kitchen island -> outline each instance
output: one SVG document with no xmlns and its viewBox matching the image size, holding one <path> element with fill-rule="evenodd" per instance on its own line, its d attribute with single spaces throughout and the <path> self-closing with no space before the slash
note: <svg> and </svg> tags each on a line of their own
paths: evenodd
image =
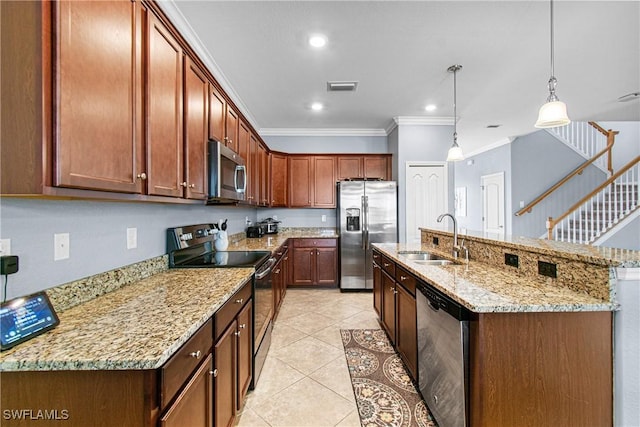
<svg viewBox="0 0 640 427">
<path fill-rule="evenodd" d="M 407 365 L 417 364 L 418 343 L 412 340 L 420 331 L 406 333 L 415 327 L 417 281 L 437 290 L 469 310 L 466 389 L 468 422 L 473 426 L 506 425 L 613 425 L 613 312 L 616 308 L 614 268 L 622 266 L 635 266 L 640 258 L 637 251 L 623 251 L 528 239 L 495 239 L 482 235 L 459 236 L 470 253 L 467 262 L 464 250 L 458 260 L 453 257 L 453 234 L 446 230 L 422 229 L 422 244 L 373 244 L 378 257 L 380 288 L 374 287 L 374 304 L 378 305 L 381 322 Z M 454 263 L 441 265 L 412 259 L 407 254 L 425 252 L 449 259 Z M 539 264 L 547 268 L 540 273 Z"/>
</svg>

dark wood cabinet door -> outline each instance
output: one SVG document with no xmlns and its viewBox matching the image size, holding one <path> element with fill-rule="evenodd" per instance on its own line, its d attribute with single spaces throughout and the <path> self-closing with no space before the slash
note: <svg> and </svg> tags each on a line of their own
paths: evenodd
<svg viewBox="0 0 640 427">
<path fill-rule="evenodd" d="M 228 427 L 234 424 L 236 411 L 237 389 L 237 349 L 236 340 L 237 322 L 234 320 L 216 343 L 214 347 L 214 371 L 216 374 L 214 380 L 214 407 L 215 427 Z"/>
<path fill-rule="evenodd" d="M 141 8 L 139 2 L 96 2 L 71 1 L 53 3 L 57 11 L 53 30 L 57 54 L 55 66 L 55 102 L 58 106 L 55 115 L 55 160 L 54 185 L 59 186 L 136 193 L 144 192 L 143 183 L 136 177 L 144 171 L 142 124 Z M 97 34 L 96 22 L 101 22 L 100 30 Z"/>
<path fill-rule="evenodd" d="M 289 207 L 307 207 L 311 206 L 312 198 L 312 157 L 308 156 L 289 156 Z"/>
<path fill-rule="evenodd" d="M 250 168 L 249 177 L 251 181 L 249 186 L 250 191 L 248 198 L 251 204 L 256 205 L 260 203 L 260 165 L 258 148 L 259 146 L 259 141 L 257 136 L 252 133 L 250 136 L 249 156 L 250 160 L 249 165 Z"/>
<path fill-rule="evenodd" d="M 373 265 L 373 305 L 374 309 L 378 315 L 378 317 L 381 317 L 382 311 L 382 269 L 378 264 L 374 262 Z M 376 255 L 374 252 L 374 258 Z"/>
<path fill-rule="evenodd" d="M 337 156 L 337 175 L 336 180 L 343 180 L 353 178 L 363 178 L 363 160 L 362 156 Z"/>
<path fill-rule="evenodd" d="M 270 188 L 269 183 L 270 172 L 269 167 L 269 157 L 267 149 L 262 143 L 258 143 L 258 154 L 260 165 L 260 175 L 259 179 L 260 185 L 260 192 L 259 206 L 268 206 L 270 198 L 269 192 Z"/>
<path fill-rule="evenodd" d="M 270 207 L 287 207 L 287 155 L 276 153 L 270 153 L 271 167 L 271 198 Z"/>
<path fill-rule="evenodd" d="M 208 129 L 208 82 L 204 73 L 190 58 L 186 57 L 185 62 L 184 91 L 184 127 L 185 179 L 183 183 L 185 190 L 185 197 L 191 199 L 205 199 L 207 194 L 207 151 Z"/>
<path fill-rule="evenodd" d="M 180 45 L 167 29 L 150 11 L 148 15 L 147 50 L 147 110 L 147 126 L 146 133 L 148 194 L 153 195 L 182 197 L 183 167 L 182 157 L 183 147 L 182 123 L 183 67 L 182 69 L 183 54 Z"/>
<path fill-rule="evenodd" d="M 390 156 L 365 156 L 363 162 L 363 167 L 364 169 L 363 174 L 365 178 L 388 180 L 392 179 L 391 178 L 391 161 Z"/>
<path fill-rule="evenodd" d="M 194 374 L 170 408 L 165 413 L 159 421 L 159 427 L 181 427 L 185 426 L 196 427 L 211 427 L 213 422 L 213 405 L 214 399 L 212 387 L 212 376 L 211 372 L 212 362 L 212 356 L 210 353 Z"/>
<path fill-rule="evenodd" d="M 293 248 L 293 272 L 292 283 L 295 285 L 313 285 L 315 277 L 315 248 L 302 247 L 298 248 Z"/>
<path fill-rule="evenodd" d="M 252 305 L 249 301 L 237 316 L 237 326 L 238 362 L 238 392 L 236 406 L 238 411 L 243 407 L 244 400 L 252 380 L 252 358 L 253 354 L 252 347 L 253 342 L 252 317 Z"/>
<path fill-rule="evenodd" d="M 251 132 L 248 125 L 242 120 L 240 119 L 238 137 L 238 154 L 244 159 L 247 175 L 246 199 L 241 203 L 250 204 L 252 201 L 250 197 L 252 193 L 253 175 L 252 166 L 250 160 L 250 146 Z"/>
<path fill-rule="evenodd" d="M 223 142 L 225 134 L 225 125 L 226 101 L 218 90 L 211 83 L 209 86 L 209 137 L 218 141 Z"/>
<path fill-rule="evenodd" d="M 331 208 L 336 208 L 336 161 L 334 156 L 315 156 L 313 160 L 314 165 L 313 170 L 313 200 L 312 204 L 314 207 Z"/>
<path fill-rule="evenodd" d="M 238 114 L 229 104 L 226 105 L 225 126 L 225 134 L 224 141 L 227 147 L 228 147 L 237 153 L 238 151 L 238 127 L 239 123 Z"/>
<path fill-rule="evenodd" d="M 382 276 L 382 325 L 388 334 L 391 341 L 395 346 L 396 336 L 395 303 L 395 298 L 396 292 L 394 279 L 390 277 L 387 273 L 383 271 Z"/>
<path fill-rule="evenodd" d="M 337 284 L 337 274 L 338 252 L 336 247 L 330 248 L 323 247 L 316 249 L 316 283 L 320 285 L 333 285 Z"/>
<path fill-rule="evenodd" d="M 417 317 L 415 297 L 412 295 L 400 285 L 396 285 L 396 319 L 397 323 L 396 334 L 396 346 L 398 351 L 414 380 L 417 380 L 417 332 L 416 317 Z"/>
</svg>

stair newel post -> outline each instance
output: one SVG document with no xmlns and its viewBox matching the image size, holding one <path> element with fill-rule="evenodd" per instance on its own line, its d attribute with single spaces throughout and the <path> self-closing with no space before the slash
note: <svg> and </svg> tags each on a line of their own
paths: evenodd
<svg viewBox="0 0 640 427">
<path fill-rule="evenodd" d="M 609 147 L 607 153 L 607 168 L 611 176 L 613 174 L 612 157 L 612 147 L 615 141 L 615 136 L 620 132 L 618 131 L 614 131 L 610 128 L 607 132 L 607 146 Z"/>
<path fill-rule="evenodd" d="M 548 240 L 553 240 L 553 226 L 554 228 L 553 222 L 553 218 L 549 216 L 546 222 L 546 226 L 548 234 Z"/>
</svg>

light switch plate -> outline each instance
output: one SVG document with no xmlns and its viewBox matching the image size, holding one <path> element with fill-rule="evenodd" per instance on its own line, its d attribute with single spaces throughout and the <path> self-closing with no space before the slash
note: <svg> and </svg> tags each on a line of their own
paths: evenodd
<svg viewBox="0 0 640 427">
<path fill-rule="evenodd" d="M 11 255 L 11 239 L 0 239 L 0 256 L 4 256 Z"/>
<path fill-rule="evenodd" d="M 70 257 L 70 238 L 69 233 L 55 233 L 54 236 L 54 261 L 57 261 L 67 259 Z"/>
<path fill-rule="evenodd" d="M 137 228 L 127 228 L 126 230 L 127 244 L 127 249 L 133 249 L 137 248 Z"/>
<path fill-rule="evenodd" d="M 326 222 L 326 215 L 322 215 L 321 220 L 322 222 Z"/>
</svg>

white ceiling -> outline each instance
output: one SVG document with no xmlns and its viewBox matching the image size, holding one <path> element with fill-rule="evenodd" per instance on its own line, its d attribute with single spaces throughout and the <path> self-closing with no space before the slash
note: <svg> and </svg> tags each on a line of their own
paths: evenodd
<svg viewBox="0 0 640 427">
<path fill-rule="evenodd" d="M 262 132 L 301 129 L 361 129 L 382 131 L 389 128 L 395 116 L 447 118 L 450 124 L 453 113 L 453 76 L 445 70 L 452 64 L 464 65 L 457 77 L 458 89 L 457 103 L 459 143 L 467 153 L 482 151 L 483 147 L 533 131 L 538 109 L 545 102 L 550 71 L 550 45 L 549 2 L 536 0 L 506 1 L 178 1 L 163 4 L 170 16 L 184 32 L 201 56 L 213 68 L 254 126 Z M 622 103 L 616 98 L 640 90 L 640 1 L 565 1 L 555 1 L 555 73 L 558 80 L 557 95 L 568 107 L 570 117 L 576 121 L 640 121 L 640 99 Z M 354 80 L 359 82 L 356 93 L 330 93 L 326 91 L 326 81 Z M 327 35 L 328 45 L 322 50 L 311 49 L 307 43 L 308 35 L 318 32 Z M 309 105 L 315 101 L 323 102 L 326 108 L 318 113 L 310 110 Z M 438 105 L 437 111 L 427 113 L 423 108 L 430 103 Z M 497 129 L 486 129 L 493 124 L 502 125 Z"/>
</svg>

